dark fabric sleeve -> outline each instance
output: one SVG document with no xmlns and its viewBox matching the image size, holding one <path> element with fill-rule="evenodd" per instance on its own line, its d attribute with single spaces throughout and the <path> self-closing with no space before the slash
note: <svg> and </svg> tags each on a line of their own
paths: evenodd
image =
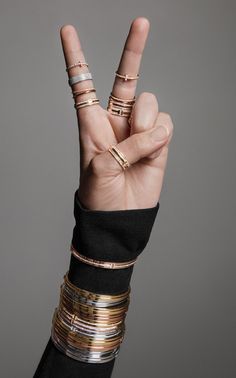
<svg viewBox="0 0 236 378">
<path fill-rule="evenodd" d="M 73 230 L 72 241 L 74 248 L 86 256 L 99 260 L 119 262 L 131 260 L 137 257 L 144 249 L 148 242 L 155 219 L 160 206 L 158 201 L 155 207 L 149 208 L 111 211 L 91 210 L 84 208 L 77 196 L 79 190 L 76 190 L 74 196 L 74 209 L 75 225 Z M 55 347 L 50 337 L 33 378 L 110 378 L 113 370 L 115 359 L 109 362 L 100 364 L 94 363 L 86 363 L 75 360 L 65 355 Z M 127 290 L 129 286 L 134 266 L 128 268 L 113 270 L 94 267 L 90 266 L 79 261 L 71 253 L 68 277 L 73 284 L 81 288 L 101 294 L 118 294 Z"/>
</svg>

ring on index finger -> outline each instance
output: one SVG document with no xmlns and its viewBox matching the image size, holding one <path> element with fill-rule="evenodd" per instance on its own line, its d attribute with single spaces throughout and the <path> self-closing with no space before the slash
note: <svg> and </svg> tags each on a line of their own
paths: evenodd
<svg viewBox="0 0 236 378">
<path fill-rule="evenodd" d="M 85 66 L 88 67 L 88 64 L 85 62 L 77 61 L 79 62 L 77 62 L 73 64 L 70 64 L 72 65 L 66 67 L 66 71 L 69 72 L 70 69 L 77 67 L 81 67 Z"/>
</svg>

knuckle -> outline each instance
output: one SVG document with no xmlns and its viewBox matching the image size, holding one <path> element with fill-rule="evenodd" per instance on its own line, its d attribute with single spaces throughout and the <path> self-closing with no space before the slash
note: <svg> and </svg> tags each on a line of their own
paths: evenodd
<svg viewBox="0 0 236 378">
<path fill-rule="evenodd" d="M 145 91 L 141 93 L 139 97 L 146 100 L 156 100 L 156 97 L 154 93 Z"/>
<path fill-rule="evenodd" d="M 170 114 L 169 113 L 161 112 L 159 114 L 159 119 L 161 123 L 165 124 L 168 129 L 170 134 L 173 134 L 174 127 L 172 119 Z"/>
<path fill-rule="evenodd" d="M 132 148 L 140 154 L 142 155 L 144 151 L 145 147 L 145 143 L 144 141 L 145 137 L 144 139 L 141 134 L 134 134 L 133 137 L 132 144 Z"/>
<path fill-rule="evenodd" d="M 159 115 L 162 119 L 164 121 L 169 124 L 169 123 L 173 123 L 172 120 L 172 119 L 169 113 L 161 112 L 160 111 Z"/>
<path fill-rule="evenodd" d="M 147 150 L 149 145 L 150 145 L 150 140 L 147 133 L 143 134 L 134 134 L 133 145 L 132 143 L 132 148 L 136 148 L 135 149 L 140 156 L 145 156 Z"/>
</svg>

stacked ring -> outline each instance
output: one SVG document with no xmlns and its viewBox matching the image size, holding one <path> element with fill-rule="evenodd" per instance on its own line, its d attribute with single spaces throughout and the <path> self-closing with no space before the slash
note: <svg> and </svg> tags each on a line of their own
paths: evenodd
<svg viewBox="0 0 236 378">
<path fill-rule="evenodd" d="M 115 115 L 126 117 L 129 117 L 132 111 L 133 106 L 135 102 L 135 97 L 131 99 L 124 99 L 116 97 L 111 93 L 109 97 L 109 99 L 107 109 L 109 112 Z"/>
<path fill-rule="evenodd" d="M 74 85 L 84 81 L 91 80 L 92 80 L 92 75 L 89 71 L 85 73 L 81 73 L 81 74 L 69 77 L 69 78 L 68 82 L 71 87 Z M 97 104 L 99 104 L 99 99 L 97 98 L 90 98 L 83 101 L 77 102 L 74 105 L 75 109 L 80 109 L 89 106 Z M 85 94 L 91 93 L 92 92 L 96 92 L 96 90 L 93 86 L 92 88 L 86 88 L 82 90 L 78 91 L 73 91 L 72 89 L 72 94 L 75 101 L 78 96 Z M 88 68 L 88 64 L 84 62 L 79 61 L 79 62 L 73 64 L 67 67 L 66 69 L 67 73 L 70 69 L 80 66 L 78 67 L 87 66 Z"/>
</svg>

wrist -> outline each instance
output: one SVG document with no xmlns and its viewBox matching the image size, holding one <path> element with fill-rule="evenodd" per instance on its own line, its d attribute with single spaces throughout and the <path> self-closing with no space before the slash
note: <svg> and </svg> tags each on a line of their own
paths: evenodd
<svg viewBox="0 0 236 378">
<path fill-rule="evenodd" d="M 74 210 L 75 224 L 72 237 L 72 244 L 75 249 L 88 258 L 103 261 L 124 262 L 136 259 L 146 246 L 150 237 L 152 229 L 159 207 L 159 201 L 155 207 L 142 209 L 120 210 L 107 211 L 103 210 L 89 210 L 84 207 L 78 197 L 78 190 L 76 190 L 74 196 Z M 133 266 L 123 269 L 106 269 L 95 267 L 80 261 L 71 254 L 69 273 L 70 280 L 76 285 L 87 290 L 106 294 L 118 293 L 124 291 L 128 288 L 133 270 Z"/>
</svg>

